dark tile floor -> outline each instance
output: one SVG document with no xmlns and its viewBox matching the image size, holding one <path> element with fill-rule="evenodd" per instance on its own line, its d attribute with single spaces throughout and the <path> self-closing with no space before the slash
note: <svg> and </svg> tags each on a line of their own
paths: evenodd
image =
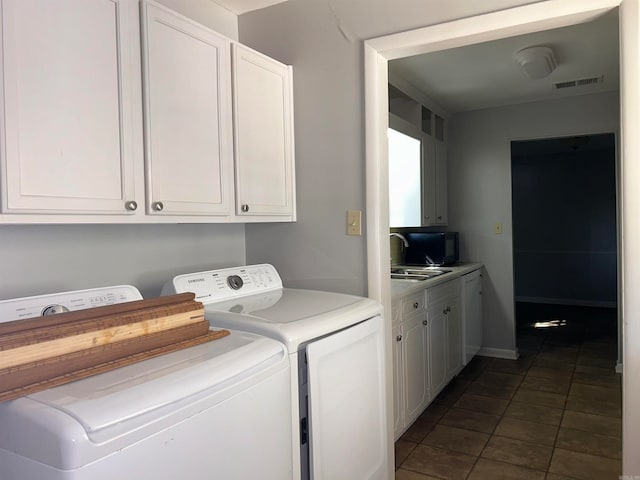
<svg viewBox="0 0 640 480">
<path fill-rule="evenodd" d="M 396 480 L 462 479 L 477 480 L 519 479 L 554 480 L 571 479 L 618 480 L 621 470 L 621 375 L 615 373 L 617 354 L 617 322 L 615 309 L 518 304 L 516 310 L 519 360 L 511 360 L 475 357 L 436 399 L 396 443 Z"/>
</svg>

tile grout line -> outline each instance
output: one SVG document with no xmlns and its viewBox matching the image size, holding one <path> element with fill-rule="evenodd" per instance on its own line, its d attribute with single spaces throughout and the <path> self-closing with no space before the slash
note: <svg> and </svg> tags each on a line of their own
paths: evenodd
<svg viewBox="0 0 640 480">
<path fill-rule="evenodd" d="M 469 472 L 465 478 L 465 480 L 468 479 L 478 462 L 482 456 L 488 445 L 495 434 L 495 431 L 500 423 L 504 417 L 505 413 L 511 404 L 513 400 L 513 396 L 515 396 L 515 392 L 519 389 L 526 375 L 524 375 L 518 383 L 517 387 L 515 388 L 514 392 L 508 400 L 508 402 L 503 411 L 499 416 L 499 418 L 492 430 L 485 444 L 477 456 Z M 488 367 L 497 360 L 494 358 L 483 370 L 480 376 L 487 371 L 487 367 Z M 502 463 L 509 464 L 506 462 L 500 462 Z M 486 397 L 489 398 L 495 398 L 493 397 Z"/>
</svg>

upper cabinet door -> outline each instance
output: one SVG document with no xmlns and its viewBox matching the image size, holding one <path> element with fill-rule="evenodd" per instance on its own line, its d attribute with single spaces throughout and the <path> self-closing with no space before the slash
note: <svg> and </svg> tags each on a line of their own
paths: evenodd
<svg viewBox="0 0 640 480">
<path fill-rule="evenodd" d="M 435 141 L 436 179 L 436 192 L 435 197 L 436 211 L 435 213 L 436 219 L 435 223 L 439 225 L 448 225 L 447 180 L 447 151 L 446 146 L 443 142 Z"/>
<path fill-rule="evenodd" d="M 147 213 L 189 215 L 227 215 L 231 213 L 233 180 L 230 41 L 211 30 L 153 2 L 143 2 L 143 58 L 145 113 L 145 161 L 147 188 Z"/>
<path fill-rule="evenodd" d="M 136 206 L 134 168 L 140 140 L 140 101 L 138 40 L 130 33 L 137 30 L 137 2 L 128 0 L 2 0 L 0 4 L 2 29 L 2 76 L 0 87 L 3 120 L 1 130 L 1 213 L 80 213 L 117 214 L 134 213 Z"/>
<path fill-rule="evenodd" d="M 239 44 L 233 44 L 235 155 L 236 181 L 236 214 L 241 215 L 284 215 L 295 216 L 295 203 L 293 125 L 291 79 L 291 68 Z"/>
</svg>

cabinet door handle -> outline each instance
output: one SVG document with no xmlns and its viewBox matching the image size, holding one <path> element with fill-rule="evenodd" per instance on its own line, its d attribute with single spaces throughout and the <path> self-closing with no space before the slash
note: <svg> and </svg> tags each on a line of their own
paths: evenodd
<svg viewBox="0 0 640 480">
<path fill-rule="evenodd" d="M 397 335 L 396 337 L 396 341 L 399 342 L 402 340 L 402 335 Z"/>
<path fill-rule="evenodd" d="M 130 211 L 134 211 L 136 210 L 138 206 L 136 201 L 129 201 L 125 202 L 125 208 Z"/>
<path fill-rule="evenodd" d="M 163 202 L 154 202 L 152 206 L 155 211 L 163 211 L 164 207 L 164 206 Z"/>
<path fill-rule="evenodd" d="M 424 321 L 422 322 L 424 326 L 427 326 L 428 325 L 428 321 L 425 319 L 426 320 L 422 320 Z"/>
<path fill-rule="evenodd" d="M 245 204 L 241 205 L 241 211 L 247 213 L 245 212 L 249 212 L 249 206 L 250 205 Z"/>
<path fill-rule="evenodd" d="M 418 301 L 417 303 L 416 301 L 413 305 L 414 310 L 415 309 L 418 309 L 419 305 Z"/>
</svg>

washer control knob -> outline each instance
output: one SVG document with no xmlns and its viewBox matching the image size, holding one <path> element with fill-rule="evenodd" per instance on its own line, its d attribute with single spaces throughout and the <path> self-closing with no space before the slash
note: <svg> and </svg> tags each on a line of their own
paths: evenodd
<svg viewBox="0 0 640 480">
<path fill-rule="evenodd" d="M 70 312 L 68 308 L 62 305 L 56 304 L 52 305 L 50 305 L 46 307 L 42 310 L 41 315 L 44 316 L 62 313 L 66 312 Z"/>
<path fill-rule="evenodd" d="M 243 281 L 241 277 L 237 275 L 232 275 L 227 278 L 227 283 L 231 289 L 235 290 L 239 290 L 243 285 Z"/>
</svg>

